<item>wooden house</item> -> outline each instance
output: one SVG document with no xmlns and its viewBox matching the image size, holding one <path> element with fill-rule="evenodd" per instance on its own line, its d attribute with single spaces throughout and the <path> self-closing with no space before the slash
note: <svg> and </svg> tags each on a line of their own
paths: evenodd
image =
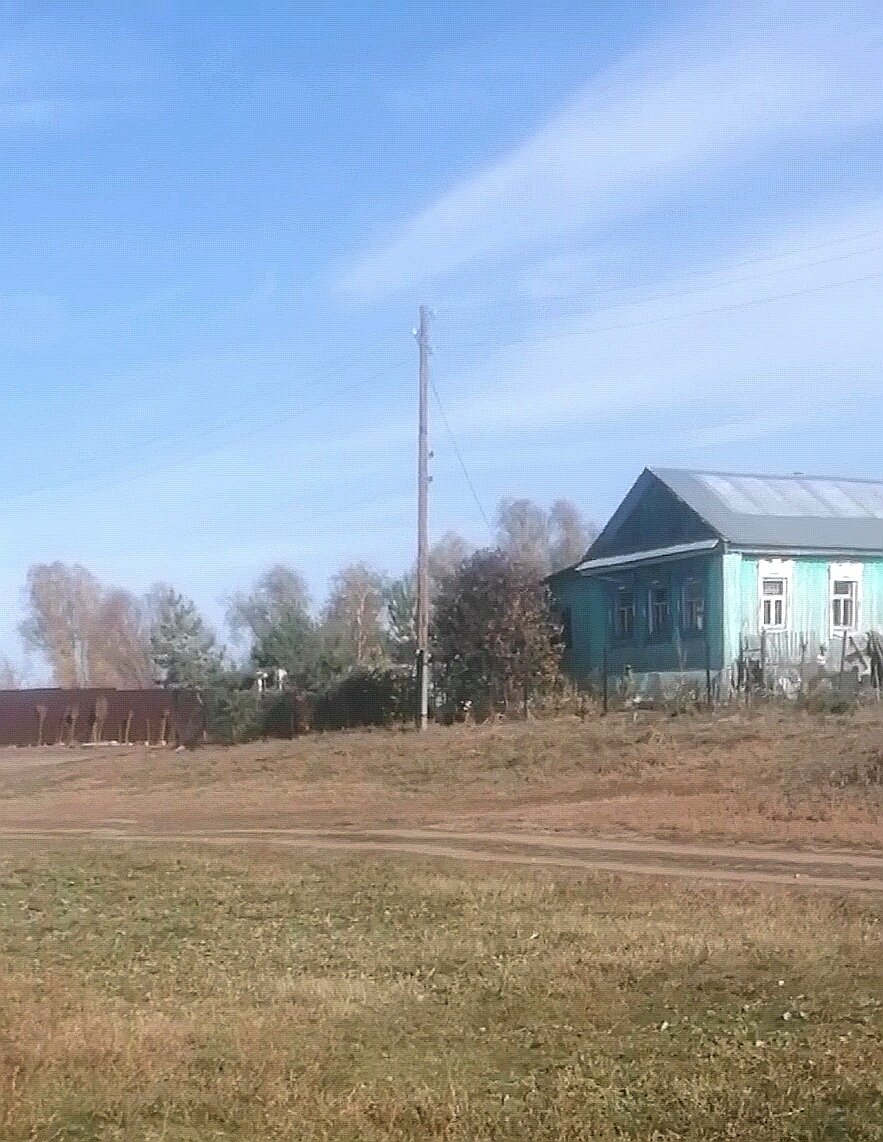
<svg viewBox="0 0 883 1142">
<path fill-rule="evenodd" d="M 643 472 L 581 562 L 552 577 L 550 585 L 565 626 L 567 670 L 579 681 L 598 680 L 606 667 L 609 677 L 631 676 L 637 689 L 664 690 L 681 680 L 713 678 L 715 687 L 725 692 L 759 664 L 768 680 L 786 689 L 814 670 L 853 669 L 861 634 L 883 628 L 883 482 L 850 478 L 730 474 L 706 471 L 648 468 Z"/>
</svg>

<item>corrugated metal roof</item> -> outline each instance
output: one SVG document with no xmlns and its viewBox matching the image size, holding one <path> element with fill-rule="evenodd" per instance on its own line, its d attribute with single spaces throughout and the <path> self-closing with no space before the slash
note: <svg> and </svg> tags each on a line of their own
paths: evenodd
<svg viewBox="0 0 883 1142">
<path fill-rule="evenodd" d="M 805 476 L 776 476 L 662 468 L 651 468 L 650 472 L 708 523 L 725 539 L 739 546 L 766 548 L 787 548 L 883 554 L 883 481 Z"/>
</svg>

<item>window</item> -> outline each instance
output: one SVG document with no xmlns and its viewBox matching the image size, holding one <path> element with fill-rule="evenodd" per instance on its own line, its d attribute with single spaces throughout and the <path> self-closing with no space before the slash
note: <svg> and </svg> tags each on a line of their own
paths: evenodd
<svg viewBox="0 0 883 1142">
<path fill-rule="evenodd" d="M 698 579 L 691 579 L 686 581 L 683 588 L 682 625 L 685 632 L 690 633 L 701 633 L 704 629 L 704 608 L 705 604 L 703 583 Z"/>
<path fill-rule="evenodd" d="M 795 567 L 794 560 L 773 558 L 759 560 L 757 572 L 758 596 L 758 625 L 761 630 L 774 631 L 785 631 L 790 627 Z"/>
<path fill-rule="evenodd" d="M 764 577 L 762 581 L 762 603 L 761 626 L 765 629 L 784 629 L 786 625 L 787 605 L 787 582 L 785 578 L 777 577 Z"/>
<path fill-rule="evenodd" d="M 832 583 L 832 626 L 835 631 L 848 631 L 857 629 L 857 612 L 858 584 L 855 580 L 845 579 L 834 579 Z"/>
<path fill-rule="evenodd" d="M 618 591 L 616 604 L 615 619 L 615 629 L 616 637 L 623 639 L 630 639 L 634 637 L 635 621 L 635 603 L 634 592 L 627 588 L 623 588 Z"/>
<path fill-rule="evenodd" d="M 858 562 L 844 562 L 829 564 L 829 595 L 830 635 L 837 636 L 856 631 L 862 621 L 861 611 L 862 603 L 863 564 Z"/>
<path fill-rule="evenodd" d="M 650 586 L 649 597 L 649 634 L 658 637 L 667 635 L 669 631 L 669 588 L 664 585 L 655 583 Z"/>
</svg>

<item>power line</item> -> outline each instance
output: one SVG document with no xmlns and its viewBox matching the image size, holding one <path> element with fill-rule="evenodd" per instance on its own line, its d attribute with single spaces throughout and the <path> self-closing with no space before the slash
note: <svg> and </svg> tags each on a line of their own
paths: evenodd
<svg viewBox="0 0 883 1142">
<path fill-rule="evenodd" d="M 393 499 L 398 503 L 405 500 L 407 493 L 396 488 L 394 495 L 390 489 L 382 494 L 375 493 L 357 500 L 350 499 L 336 507 L 329 506 L 305 516 L 294 516 L 283 506 L 274 507 L 268 510 L 281 515 L 290 521 L 290 527 L 295 533 L 304 531 L 307 526 L 321 521 L 326 521 L 349 514 L 356 513 L 378 505 L 382 501 Z M 214 526 L 226 523 L 236 518 L 241 513 L 238 508 L 236 511 L 227 511 L 220 515 L 211 516 Z M 352 532 L 353 528 L 347 529 Z"/>
<path fill-rule="evenodd" d="M 535 336 L 516 338 L 500 342 L 482 341 L 451 343 L 451 348 L 504 348 L 515 345 L 526 344 L 572 337 L 593 336 L 597 333 L 641 328 L 664 323 L 748 308 L 777 301 L 806 296 L 842 286 L 862 283 L 883 278 L 883 270 L 870 274 L 823 284 L 805 289 L 781 293 L 703 309 L 628 322 L 622 322 L 571 331 L 563 330 L 550 334 L 539 334 Z M 602 314 L 610 310 L 598 310 Z M 610 307 L 613 311 L 621 307 Z"/>
<path fill-rule="evenodd" d="M 462 453 L 448 418 L 437 387 L 434 378 L 430 379 L 431 386 L 442 418 L 469 489 L 487 528 L 489 533 L 493 534 L 493 528 L 483 506 L 467 467 Z"/>
<path fill-rule="evenodd" d="M 883 227 L 877 227 L 860 233 L 760 257 L 739 260 L 717 269 L 706 269 L 687 271 L 665 278 L 668 283 L 700 277 L 713 277 L 747 266 L 758 265 L 794 257 L 883 233 Z M 875 245 L 794 266 L 773 270 L 769 274 L 749 275 L 731 282 L 727 280 L 700 288 L 697 292 L 723 287 L 728 284 L 736 284 L 798 269 L 804 269 L 877 251 L 883 247 Z M 521 299 L 522 304 L 540 305 L 547 302 L 566 301 L 581 297 L 603 296 L 618 293 L 627 293 L 641 288 L 640 284 L 600 287 L 584 291 L 578 290 L 563 294 Z M 461 311 L 475 312 L 475 306 L 447 306 L 440 307 L 442 315 Z M 637 301 L 624 303 L 624 305 L 641 304 Z M 652 296 L 646 300 L 655 300 Z M 684 295 L 680 293 L 672 296 Z"/>
<path fill-rule="evenodd" d="M 883 249 L 883 244 L 814 261 L 794 267 L 782 267 L 762 273 L 714 282 L 679 291 L 666 291 L 648 295 L 604 308 L 603 312 L 614 312 L 619 310 L 635 308 L 659 301 L 677 299 L 703 293 L 712 292 L 789 272 L 793 269 L 807 269 L 863 254 L 873 253 Z M 575 294 L 570 297 L 563 295 L 557 299 L 540 299 L 541 303 L 550 300 L 576 300 L 579 295 Z M 562 317 L 573 315 L 572 311 L 557 315 Z"/>
<path fill-rule="evenodd" d="M 81 475 L 66 481 L 52 483 L 6 496 L 0 497 L 0 503 L 57 491 L 98 478 L 99 482 L 93 487 L 88 487 L 86 491 L 100 491 L 130 483 L 188 465 L 194 460 L 220 450 L 228 445 L 258 435 L 262 432 L 293 421 L 330 403 L 335 399 L 383 377 L 407 364 L 407 358 L 397 361 L 381 370 L 338 388 L 312 404 L 299 406 L 289 414 L 256 424 L 249 430 L 205 449 L 192 451 L 168 463 L 150 469 L 146 472 L 136 471 L 105 484 L 101 479 L 102 473 Z"/>
<path fill-rule="evenodd" d="M 68 469 L 101 461 L 114 460 L 118 457 L 141 451 L 156 444 L 163 445 L 179 442 L 187 443 L 208 437 L 216 432 L 249 422 L 253 416 L 253 410 L 192 429 L 185 429 L 171 433 L 163 433 L 127 444 L 108 452 L 95 453 L 90 456 L 66 465 Z M 393 338 L 389 336 L 368 354 L 364 354 L 332 370 L 321 370 L 306 375 L 302 380 L 299 392 L 309 383 L 329 377 L 356 367 L 371 356 L 375 355 L 392 342 Z M 92 474 L 79 472 L 67 479 L 29 489 L 22 489 L 0 498 L 0 502 L 24 497 L 41 492 L 45 489 L 61 488 L 102 475 L 100 471 Z M 394 340 L 401 339 L 399 333 Z"/>
</svg>

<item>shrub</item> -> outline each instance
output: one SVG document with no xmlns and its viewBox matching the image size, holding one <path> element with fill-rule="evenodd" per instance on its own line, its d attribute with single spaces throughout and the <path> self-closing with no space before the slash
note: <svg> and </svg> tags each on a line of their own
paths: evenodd
<svg viewBox="0 0 883 1142">
<path fill-rule="evenodd" d="M 415 681 L 410 669 L 393 667 L 357 670 L 335 679 L 317 693 L 290 691 L 263 696 L 251 689 L 240 689 L 232 679 L 229 685 L 215 687 L 203 692 L 208 737 L 219 744 L 237 744 L 265 737 L 289 738 L 313 730 L 327 730 L 374 726 L 387 726 L 413 718 L 416 701 Z"/>
<path fill-rule="evenodd" d="M 477 552 L 460 566 L 456 573 L 443 581 L 434 603 L 434 616 L 432 629 L 434 672 L 438 690 L 451 717 L 456 717 L 466 710 L 506 713 L 516 710 L 528 711 L 531 699 L 553 692 L 559 678 L 563 631 L 559 620 L 553 612 L 548 586 L 539 580 L 532 566 L 497 549 Z"/>
<path fill-rule="evenodd" d="M 315 697 L 312 693 L 287 691 L 272 695 L 264 700 L 262 714 L 262 732 L 264 736 L 281 738 L 290 737 L 309 732 L 313 725 Z"/>
<path fill-rule="evenodd" d="M 315 696 L 313 707 L 313 726 L 317 729 L 338 729 L 363 726 L 384 726 L 408 720 L 413 716 L 416 700 L 416 688 L 412 672 L 407 668 L 375 668 L 354 671 L 331 683 Z"/>
<path fill-rule="evenodd" d="M 832 783 L 842 788 L 853 786 L 869 788 L 883 786 L 883 750 L 878 749 L 869 753 L 865 759 L 854 763 L 852 767 L 844 771 L 832 773 Z"/>
<path fill-rule="evenodd" d="M 816 714 L 844 715 L 853 713 L 856 709 L 858 702 L 858 697 L 855 690 L 834 687 L 820 686 L 813 691 L 807 698 L 805 704 L 806 709 Z"/>
<path fill-rule="evenodd" d="M 203 691 L 207 734 L 210 740 L 222 744 L 236 744 L 256 740 L 262 736 L 263 727 L 260 695 L 251 690 L 242 690 L 219 686 Z"/>
</svg>

